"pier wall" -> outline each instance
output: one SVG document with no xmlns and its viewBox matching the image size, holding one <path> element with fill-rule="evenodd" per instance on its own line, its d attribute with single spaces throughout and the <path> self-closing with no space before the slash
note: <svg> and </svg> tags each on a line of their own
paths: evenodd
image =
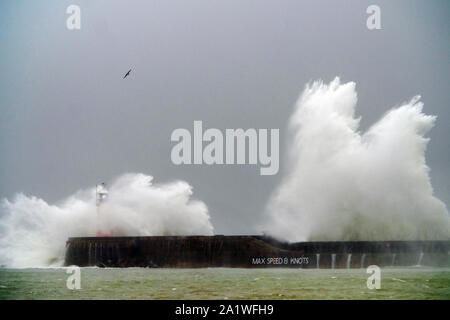
<svg viewBox="0 0 450 320">
<path fill-rule="evenodd" d="M 165 236 L 143 237 L 93 237 L 71 238 L 67 241 L 65 263 L 67 265 L 111 267 L 156 267 L 181 268 L 226 267 L 255 268 L 278 267 L 311 268 L 363 268 L 373 264 L 380 266 L 412 266 L 416 265 L 431 266 L 450 266 L 450 241 L 402 241 L 310 242 L 286 243 L 262 236 Z"/>
</svg>

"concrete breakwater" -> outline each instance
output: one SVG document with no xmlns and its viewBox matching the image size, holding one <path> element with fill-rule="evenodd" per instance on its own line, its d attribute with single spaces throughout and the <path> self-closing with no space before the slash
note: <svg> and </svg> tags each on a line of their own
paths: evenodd
<svg viewBox="0 0 450 320">
<path fill-rule="evenodd" d="M 87 237 L 69 238 L 66 245 L 65 265 L 112 267 L 156 267 L 179 268 L 224 267 L 254 268 L 259 267 L 330 268 L 363 268 L 373 264 L 380 266 L 412 266 L 416 265 L 431 266 L 450 266 L 450 241 L 351 241 L 287 243 L 263 236 L 161 236 L 139 237 Z"/>
</svg>

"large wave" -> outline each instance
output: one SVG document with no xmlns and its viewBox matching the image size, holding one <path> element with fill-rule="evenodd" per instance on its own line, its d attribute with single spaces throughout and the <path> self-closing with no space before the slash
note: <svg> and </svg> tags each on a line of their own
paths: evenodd
<svg viewBox="0 0 450 320">
<path fill-rule="evenodd" d="M 98 216 L 95 201 L 95 189 L 81 190 L 58 204 L 49 204 L 45 201 L 36 197 L 17 194 L 13 200 L 2 199 L 0 213 L 0 264 L 9 267 L 36 267 L 59 266 L 63 264 L 66 240 L 70 237 L 79 236 L 95 236 L 98 230 L 120 236 L 183 235 L 212 235 L 213 231 L 207 207 L 202 201 L 191 200 L 192 188 L 188 183 L 181 181 L 158 185 L 152 184 L 152 177 L 144 174 L 125 174 L 117 179 L 110 187 L 107 200 L 100 206 Z"/>
<path fill-rule="evenodd" d="M 357 96 L 354 82 L 342 84 L 337 77 L 329 85 L 319 81 L 307 85 L 297 102 L 289 124 L 288 164 L 285 177 L 268 202 L 266 222 L 262 227 L 271 235 L 291 241 L 320 240 L 401 240 L 450 239 L 450 220 L 445 204 L 434 196 L 425 157 L 426 146 L 428 141 L 424 136 L 434 125 L 436 117 L 422 113 L 423 104 L 418 96 L 390 110 L 365 133 L 358 132 L 360 118 L 355 118 Z"/>
</svg>

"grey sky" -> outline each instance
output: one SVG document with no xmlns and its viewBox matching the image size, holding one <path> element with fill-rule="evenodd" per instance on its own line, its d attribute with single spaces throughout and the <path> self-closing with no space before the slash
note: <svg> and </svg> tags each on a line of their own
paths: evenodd
<svg viewBox="0 0 450 320">
<path fill-rule="evenodd" d="M 425 113 L 439 116 L 431 132 L 427 159 L 436 196 L 450 206 L 450 173 L 449 158 L 450 114 L 449 109 L 450 5 L 448 1 L 334 1 L 228 1 L 123 1 L 66 1 L 2 1 L 0 5 L 0 197 L 11 197 L 17 192 L 38 196 L 49 202 L 60 200 L 76 191 L 116 177 L 126 172 L 142 172 L 154 176 L 156 184 L 180 178 L 194 186 L 194 196 L 208 205 L 216 233 L 255 233 L 268 197 L 283 176 L 286 125 L 300 91 L 308 81 L 320 78 L 328 82 L 338 75 L 344 82 L 355 81 L 359 98 L 357 111 L 362 117 L 362 130 L 366 129 L 391 107 L 421 93 Z M 170 134 L 176 127 L 192 130 L 193 120 L 202 120 L 205 128 L 280 128 L 280 172 L 275 176 L 259 176 L 259 166 L 174 166 L 170 160 Z M 66 30 L 66 7 L 74 3 L 81 7 L 81 31 Z M 382 30 L 369 31 L 366 27 L 366 8 L 371 4 L 380 5 Z M 133 72 L 125 81 L 121 77 L 131 67 Z"/>
</svg>

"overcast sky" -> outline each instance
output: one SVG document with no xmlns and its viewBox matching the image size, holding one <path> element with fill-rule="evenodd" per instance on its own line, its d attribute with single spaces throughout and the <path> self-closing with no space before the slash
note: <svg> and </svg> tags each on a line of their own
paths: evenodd
<svg viewBox="0 0 450 320">
<path fill-rule="evenodd" d="M 5 0 L 0 2 L 0 197 L 11 198 L 17 191 L 40 197 L 51 203 L 62 199 L 78 190 L 103 181 L 107 182 L 126 172 L 140 172 L 152 175 L 157 183 L 180 179 L 188 181 L 194 188 L 194 197 L 207 203 L 217 234 L 260 233 L 253 228 L 260 219 L 268 198 L 282 177 L 285 151 L 286 125 L 298 95 L 309 80 L 322 79 L 327 82 L 339 75 L 344 82 L 355 81 L 359 99 L 357 110 L 363 131 L 393 106 L 421 93 L 425 113 L 438 116 L 436 125 L 428 135 L 431 139 L 426 153 L 436 196 L 450 206 L 450 113 L 449 109 L 450 1 L 360 1 L 320 1 L 202 0 L 114 1 L 110 0 L 32 1 Z M 280 172 L 274 176 L 260 176 L 258 166 L 175 166 L 170 159 L 172 131 L 177 128 L 192 129 L 194 120 L 202 120 L 204 128 L 280 128 Z M 81 7 L 81 30 L 69 31 L 66 27 L 66 9 L 72 3 Z M 366 9 L 372 3 L 381 7 L 381 30 L 368 30 Z M 131 67 L 133 72 L 126 80 L 121 78 Z"/>
</svg>

